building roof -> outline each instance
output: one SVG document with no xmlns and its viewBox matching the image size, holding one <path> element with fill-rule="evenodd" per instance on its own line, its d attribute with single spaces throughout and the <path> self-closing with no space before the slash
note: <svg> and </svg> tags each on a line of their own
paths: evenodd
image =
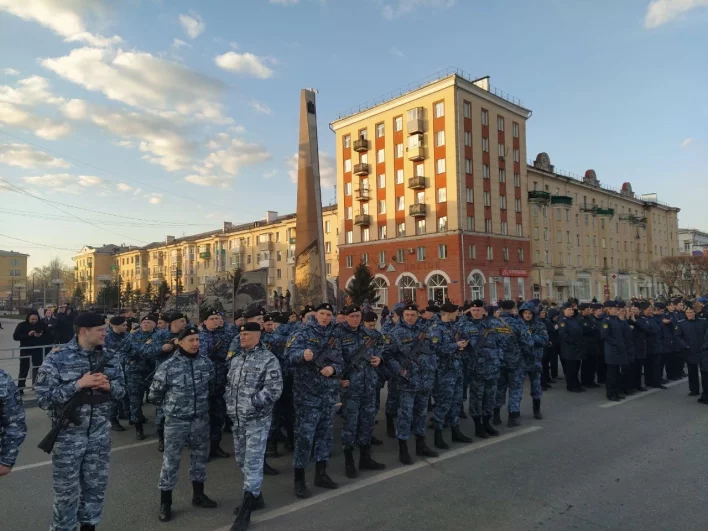
<svg viewBox="0 0 708 531">
<path fill-rule="evenodd" d="M 11 251 L 0 250 L 0 256 L 29 256 L 28 254 L 17 252 L 11 250 Z"/>
</svg>

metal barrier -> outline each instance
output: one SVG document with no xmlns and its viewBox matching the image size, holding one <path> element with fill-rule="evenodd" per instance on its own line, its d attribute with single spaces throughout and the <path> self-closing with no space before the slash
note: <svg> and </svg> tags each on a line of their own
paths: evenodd
<svg viewBox="0 0 708 531">
<path fill-rule="evenodd" d="M 19 347 L 0 349 L 0 368 L 4 369 L 9 374 L 13 375 L 15 367 L 17 370 L 17 376 L 13 378 L 14 382 L 19 386 L 19 374 L 20 360 L 29 359 L 29 368 L 24 387 L 25 390 L 34 389 L 34 385 L 33 376 L 35 371 L 38 370 L 41 364 L 35 364 L 31 354 L 27 355 L 23 354 L 23 351 L 35 350 L 42 349 L 42 362 L 47 354 L 54 348 L 62 345 L 60 344 L 54 344 L 38 347 Z M 13 366 L 13 369 L 8 370 L 8 366 Z"/>
</svg>

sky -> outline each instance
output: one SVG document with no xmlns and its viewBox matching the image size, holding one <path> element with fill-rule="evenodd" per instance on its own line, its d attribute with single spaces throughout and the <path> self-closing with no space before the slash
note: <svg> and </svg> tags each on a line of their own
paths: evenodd
<svg viewBox="0 0 708 531">
<path fill-rule="evenodd" d="M 83 245 L 124 244 L 136 245 L 216 229 L 225 221 L 240 223 L 263 218 L 268 209 L 284 214 L 294 211 L 300 88 L 316 88 L 323 204 L 335 201 L 334 137 L 327 125 L 342 112 L 454 66 L 476 77 L 491 76 L 491 84 L 521 100 L 534 113 L 527 126 L 527 155 L 547 152 L 556 168 L 579 175 L 593 167 L 602 183 L 619 189 L 628 180 L 636 193 L 658 193 L 659 200 L 681 208 L 680 225 L 708 229 L 704 205 L 708 168 L 708 67 L 708 0 L 494 0 L 212 0 L 200 2 L 193 0 L 0 0 L 0 249 L 30 253 L 30 267 L 45 264 L 56 255 L 67 262 Z"/>
</svg>

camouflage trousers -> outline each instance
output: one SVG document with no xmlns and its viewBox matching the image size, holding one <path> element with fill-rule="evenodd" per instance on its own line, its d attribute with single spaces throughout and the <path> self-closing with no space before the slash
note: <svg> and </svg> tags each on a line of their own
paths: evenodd
<svg viewBox="0 0 708 531">
<path fill-rule="evenodd" d="M 385 405 L 385 414 L 388 416 L 396 416 L 398 411 L 399 393 L 398 384 L 398 380 L 396 376 L 392 376 L 388 381 L 388 388 L 387 397 Z"/>
<path fill-rule="evenodd" d="M 182 450 L 188 442 L 190 450 L 190 458 L 189 477 L 192 482 L 205 482 L 207 474 L 207 465 L 209 450 L 209 439 L 208 435 L 209 417 L 205 415 L 191 419 L 178 419 L 166 417 L 164 428 L 164 448 L 162 465 L 158 487 L 163 491 L 170 491 L 174 489 L 177 482 Z"/>
<path fill-rule="evenodd" d="M 144 396 L 149 386 L 148 379 L 149 373 L 134 371 L 127 373 L 126 381 L 127 383 L 126 392 L 129 400 L 130 408 L 130 420 L 134 423 L 139 422 L 143 417 L 142 407 Z"/>
<path fill-rule="evenodd" d="M 413 425 L 413 431 L 415 435 L 424 437 L 426 433 L 425 429 L 428 401 L 431 393 L 423 391 L 413 392 L 415 391 L 400 390 L 396 423 L 396 435 L 399 440 L 408 440 L 411 434 L 411 425 Z"/>
<path fill-rule="evenodd" d="M 234 451 L 235 459 L 243 475 L 243 490 L 257 496 L 261 493 L 263 478 L 263 471 L 264 459 L 271 421 L 271 416 L 265 418 L 255 419 L 234 423 L 233 428 Z"/>
<path fill-rule="evenodd" d="M 320 462 L 329 460 L 333 439 L 333 414 L 331 404 L 327 402 L 318 407 L 296 404 L 295 447 L 293 461 L 294 468 L 305 468 L 309 461 L 313 446 L 316 461 Z"/>
<path fill-rule="evenodd" d="M 155 424 L 157 429 L 164 429 L 165 415 L 162 406 L 155 405 Z"/>
<path fill-rule="evenodd" d="M 217 393 L 209 397 L 209 427 L 210 439 L 212 443 L 220 443 L 222 438 L 223 429 L 226 419 L 226 404 L 224 398 L 224 391 L 219 392 L 217 389 Z"/>
<path fill-rule="evenodd" d="M 129 396 L 127 391 L 128 387 L 127 380 L 127 376 L 124 371 L 124 384 L 126 391 L 125 395 L 120 399 L 111 399 L 111 407 L 110 420 L 116 420 L 120 417 L 130 417 L 130 403 Z M 125 372 L 125 370 L 123 363 L 121 366 Z"/>
<path fill-rule="evenodd" d="M 459 413 L 462 406 L 463 380 L 463 374 L 461 368 L 456 368 L 451 366 L 448 370 L 437 370 L 435 401 L 432 422 L 435 430 L 442 430 L 446 421 L 452 426 L 457 426 L 459 423 Z"/>
<path fill-rule="evenodd" d="M 89 433 L 85 426 L 65 429 L 60 433 L 52 453 L 52 480 L 54 493 L 53 514 L 50 531 L 76 531 L 78 524 L 98 525 L 101 520 L 105 494 L 107 486 L 111 444 L 108 422 L 94 420 Z"/>
<path fill-rule="evenodd" d="M 517 381 L 513 389 L 510 388 L 509 395 L 509 411 L 515 412 L 519 412 L 522 398 L 524 383 L 527 376 L 529 377 L 531 384 L 530 392 L 532 399 L 541 399 L 542 395 L 541 380 L 541 374 L 542 370 L 539 368 L 535 368 L 531 370 L 527 370 L 522 367 L 516 374 Z"/>
<path fill-rule="evenodd" d="M 496 401 L 496 395 L 498 382 L 498 378 L 481 378 L 471 375 L 469 378 L 469 411 L 472 416 L 492 416 Z"/>
<path fill-rule="evenodd" d="M 500 375 L 497 383 L 496 408 L 501 408 L 506 402 L 507 389 L 510 396 L 520 396 L 523 390 L 523 378 L 519 378 L 519 373 L 524 371 L 523 367 L 513 368 L 500 367 Z M 518 410 L 511 410 L 512 404 L 511 398 L 508 409 L 509 412 L 518 412 Z"/>
<path fill-rule="evenodd" d="M 373 431 L 376 415 L 378 411 L 376 397 L 379 392 L 377 388 L 373 393 L 361 393 L 355 394 L 348 392 L 343 393 L 342 398 L 342 411 L 343 421 L 341 435 L 342 447 L 350 447 L 355 445 L 369 445 Z"/>
</svg>

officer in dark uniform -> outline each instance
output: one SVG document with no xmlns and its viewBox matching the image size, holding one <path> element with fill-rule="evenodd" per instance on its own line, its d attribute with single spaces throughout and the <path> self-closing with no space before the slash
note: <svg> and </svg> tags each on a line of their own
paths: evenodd
<svg viewBox="0 0 708 531">
<path fill-rule="evenodd" d="M 677 342 L 682 349 L 681 355 L 688 365 L 689 387 L 690 392 L 688 396 L 698 396 L 701 391 L 701 383 L 699 380 L 699 366 L 701 362 L 702 352 L 708 340 L 708 322 L 704 319 L 697 319 L 695 311 L 691 307 L 685 310 L 686 319 L 678 322 L 675 328 L 675 335 Z M 704 390 L 708 383 L 704 379 L 703 384 Z"/>
<path fill-rule="evenodd" d="M 601 336 L 604 343 L 604 351 L 605 361 L 607 365 L 607 378 L 606 382 L 607 396 L 608 400 L 615 401 L 619 401 L 622 397 L 619 392 L 621 367 L 627 365 L 627 359 L 624 326 L 618 317 L 618 310 L 616 301 L 608 301 L 603 305 L 607 310 L 608 317 L 603 321 L 601 329 Z"/>
<path fill-rule="evenodd" d="M 599 332 L 596 321 L 593 315 L 592 305 L 587 303 L 581 303 L 578 308 L 580 313 L 578 319 L 583 329 L 583 346 L 585 350 L 584 357 L 581 364 L 581 385 L 586 388 L 592 388 L 599 387 L 599 384 L 595 383 L 595 375 L 597 371 Z"/>
<path fill-rule="evenodd" d="M 558 323 L 559 328 L 558 333 L 560 345 L 560 356 L 564 363 L 564 369 L 566 380 L 567 390 L 571 392 L 582 392 L 586 390 L 580 383 L 579 376 L 580 365 L 584 355 L 583 348 L 583 327 L 579 321 L 575 318 L 575 309 L 567 302 L 562 308 L 562 316 Z"/>
</svg>

